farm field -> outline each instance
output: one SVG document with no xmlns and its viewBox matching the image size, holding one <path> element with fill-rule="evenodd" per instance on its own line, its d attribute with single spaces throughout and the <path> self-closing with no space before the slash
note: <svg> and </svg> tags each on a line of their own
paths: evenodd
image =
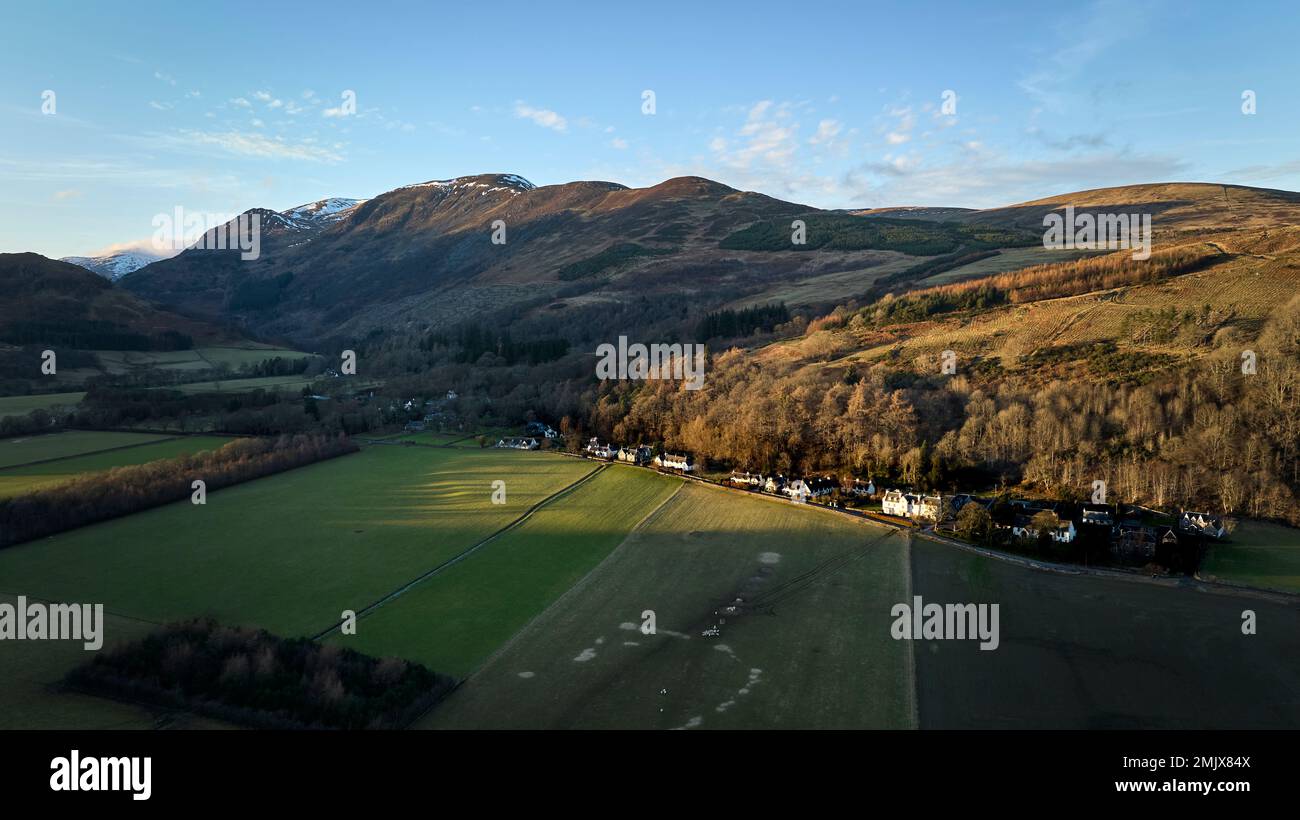
<svg viewBox="0 0 1300 820">
<path fill-rule="evenodd" d="M 206 347 L 175 351 L 94 351 L 100 363 L 109 373 L 123 373 L 139 369 L 152 368 L 165 370 L 200 371 L 215 368 L 225 363 L 235 370 L 246 364 L 254 364 L 278 357 L 291 360 L 301 359 L 311 354 L 282 348 L 253 346 L 249 347 Z"/>
<path fill-rule="evenodd" d="M 475 434 L 454 432 L 450 433 L 443 433 L 428 431 L 404 433 L 388 437 L 389 440 L 415 442 L 413 443 L 443 446 L 464 446 L 479 449 L 479 445 L 475 440 Z"/>
<path fill-rule="evenodd" d="M 617 728 L 862 727 L 905 728 L 913 726 L 909 647 L 889 636 L 889 608 L 907 594 L 907 545 L 903 537 L 863 522 L 687 482 L 604 562 L 528 626 L 419 724 L 426 728 Z M 639 629 L 645 609 L 655 611 L 657 634 L 644 636 Z M 723 609 L 740 596 L 750 603 L 749 614 L 729 614 Z"/>
<path fill-rule="evenodd" d="M 298 390 L 313 383 L 317 378 L 298 375 L 245 378 L 236 378 L 199 382 L 170 386 L 161 389 L 174 389 L 186 394 L 217 392 L 248 392 L 256 389 L 285 391 Z"/>
<path fill-rule="evenodd" d="M 120 433 L 110 435 L 141 436 L 147 443 L 126 446 L 48 461 L 0 469 L 0 498 L 10 497 L 35 489 L 60 484 L 82 475 L 130 465 L 136 465 L 217 448 L 229 442 L 231 438 L 220 436 L 187 436 L 172 438 L 161 438 L 147 434 Z"/>
<path fill-rule="evenodd" d="M 663 503 L 681 486 L 681 480 L 614 464 L 570 492 L 551 501 L 518 526 L 360 620 L 356 635 L 331 634 L 329 641 L 373 655 L 405 657 L 461 678 L 471 672 L 515 633 L 596 566 L 625 538 L 635 525 Z"/>
<path fill-rule="evenodd" d="M 0 417 L 25 415 L 36 409 L 49 409 L 56 406 L 72 406 L 80 402 L 85 395 L 84 391 L 70 392 L 0 397 Z"/>
<path fill-rule="evenodd" d="M 0 729 L 142 729 L 165 728 L 221 728 L 225 724 L 188 713 L 158 713 L 137 705 L 57 689 L 68 671 L 93 657 L 78 641 L 7 641 L 0 644 L 0 662 L 5 673 L 0 676 Z M 104 618 L 105 637 L 104 647 L 143 637 L 153 626 L 106 612 Z M 0 603 L 15 605 L 17 596 L 0 591 Z"/>
<path fill-rule="evenodd" d="M 176 503 L 0 551 L 0 577 L 5 591 L 51 599 L 100 602 L 113 612 L 155 622 L 207 614 L 229 624 L 260 626 L 283 636 L 312 635 L 337 622 L 343 609 L 360 609 L 514 520 L 532 505 L 590 472 L 594 466 L 574 460 L 531 454 L 375 446 L 354 454 L 209 493 L 206 506 Z M 505 477 L 512 489 L 504 506 L 490 503 L 491 481 Z"/>
<path fill-rule="evenodd" d="M 1300 609 L 1293 601 L 1282 603 L 1270 596 L 1195 591 L 1171 581 L 1166 584 L 1039 571 L 917 538 L 912 547 L 913 593 L 928 602 L 998 603 L 1000 607 L 1000 646 L 984 652 L 973 641 L 927 641 L 915 643 L 921 728 L 1279 728 L 1300 726 L 1300 667 L 1293 662 L 1300 652 Z M 1257 612 L 1258 635 L 1242 635 L 1242 610 Z"/>
<path fill-rule="evenodd" d="M 1232 532 L 1228 542 L 1210 546 L 1201 570 L 1202 576 L 1264 588 L 1300 592 L 1300 529 L 1260 521 L 1242 520 Z"/>
<path fill-rule="evenodd" d="M 6 439 L 0 439 L 0 469 L 35 462 L 81 455 L 121 447 L 125 447 L 163 440 L 169 437 L 161 434 L 106 431 L 69 430 L 55 433 Z"/>
</svg>

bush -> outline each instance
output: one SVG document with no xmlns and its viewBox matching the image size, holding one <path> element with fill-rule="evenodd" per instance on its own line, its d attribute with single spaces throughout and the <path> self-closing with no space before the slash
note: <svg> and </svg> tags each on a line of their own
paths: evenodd
<svg viewBox="0 0 1300 820">
<path fill-rule="evenodd" d="M 333 645 L 323 645 L 306 638 L 285 639 L 260 630 L 222 626 L 209 619 L 169 624 L 142 640 L 103 652 L 67 675 L 67 684 L 105 696 L 147 701 L 169 708 L 179 708 L 254 727 L 290 729 L 400 729 L 433 706 L 457 685 L 454 679 L 398 658 L 378 659 Z"/>
</svg>

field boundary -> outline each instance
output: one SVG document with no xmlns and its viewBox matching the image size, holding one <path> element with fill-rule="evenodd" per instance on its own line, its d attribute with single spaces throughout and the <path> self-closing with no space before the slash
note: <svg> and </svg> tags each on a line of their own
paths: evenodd
<svg viewBox="0 0 1300 820">
<path fill-rule="evenodd" d="M 0 468 L 0 474 L 12 469 L 56 462 L 66 460 L 136 448 L 184 438 L 188 436 L 172 435 L 167 437 L 131 444 L 120 445 L 103 449 L 56 457 L 31 461 L 23 463 L 10 465 Z"/>
<path fill-rule="evenodd" d="M 681 481 L 671 494 L 650 511 L 630 529 L 624 539 L 594 567 L 547 606 L 522 625 L 504 642 L 490 654 L 472 671 L 461 680 L 456 687 L 470 682 L 488 668 L 511 647 L 518 642 L 529 629 L 540 620 L 556 609 L 568 599 L 590 585 L 594 577 L 617 555 L 626 549 L 627 545 L 642 528 L 672 502 L 687 484 Z M 451 697 L 455 690 L 451 690 L 444 701 Z"/>
<path fill-rule="evenodd" d="M 383 597 L 356 612 L 356 619 L 360 620 L 385 604 L 401 596 L 429 578 L 462 561 L 484 546 L 510 531 L 520 526 L 542 508 L 574 491 L 607 469 L 609 465 L 601 465 L 572 483 L 541 500 L 529 508 L 520 516 L 464 550 L 439 564 Z M 314 641 L 318 641 L 338 630 L 345 621 L 339 620 L 328 628 L 309 637 Z"/>
</svg>

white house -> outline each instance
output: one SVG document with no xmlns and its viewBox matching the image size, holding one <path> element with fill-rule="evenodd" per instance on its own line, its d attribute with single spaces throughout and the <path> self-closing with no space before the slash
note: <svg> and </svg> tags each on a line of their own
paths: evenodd
<svg viewBox="0 0 1300 820">
<path fill-rule="evenodd" d="M 530 450 L 535 450 L 539 448 L 539 444 L 535 438 L 527 437 L 521 438 L 504 438 L 499 440 L 495 447 L 502 448 Z"/>
<path fill-rule="evenodd" d="M 913 510 L 912 514 L 915 519 L 922 519 L 937 522 L 942 512 L 942 496 L 924 496 L 919 498 L 913 505 Z"/>
<path fill-rule="evenodd" d="M 1206 513 L 1187 511 L 1183 510 L 1180 515 L 1178 526 L 1180 530 L 1195 535 L 1202 535 L 1217 539 L 1226 538 L 1227 532 L 1220 517 Z"/>
<path fill-rule="evenodd" d="M 873 481 L 869 479 L 865 482 L 859 479 L 854 479 L 851 488 L 847 491 L 852 495 L 858 497 L 874 497 L 876 493 L 876 488 Z"/>
<path fill-rule="evenodd" d="M 611 445 L 600 443 L 598 439 L 593 437 L 584 448 L 584 452 L 591 457 L 607 460 L 614 460 L 616 452 Z"/>
<path fill-rule="evenodd" d="M 900 517 L 911 517 L 916 497 L 894 489 L 888 489 L 882 498 L 882 510 L 884 514 Z"/>
<path fill-rule="evenodd" d="M 681 454 L 666 453 L 662 455 L 654 458 L 654 466 L 662 469 L 675 470 L 686 473 L 693 472 L 695 468 L 692 456 Z"/>
</svg>

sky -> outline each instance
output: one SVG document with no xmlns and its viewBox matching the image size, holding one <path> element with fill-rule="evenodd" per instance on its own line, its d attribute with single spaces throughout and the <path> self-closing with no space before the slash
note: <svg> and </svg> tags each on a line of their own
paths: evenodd
<svg viewBox="0 0 1300 820">
<path fill-rule="evenodd" d="M 990 207 L 1091 188 L 1147 182 L 1206 181 L 1300 190 L 1300 5 L 1286 3 L 1112 2 L 856 2 L 454 3 L 102 3 L 85 1 L 0 5 L 0 252 L 34 251 L 54 258 L 149 245 L 159 213 L 235 214 L 256 206 L 280 210 L 332 196 L 367 198 L 406 184 L 480 173 L 515 173 L 541 186 L 591 178 L 640 187 L 692 174 L 815 207 L 858 208 L 904 205 Z"/>
</svg>

